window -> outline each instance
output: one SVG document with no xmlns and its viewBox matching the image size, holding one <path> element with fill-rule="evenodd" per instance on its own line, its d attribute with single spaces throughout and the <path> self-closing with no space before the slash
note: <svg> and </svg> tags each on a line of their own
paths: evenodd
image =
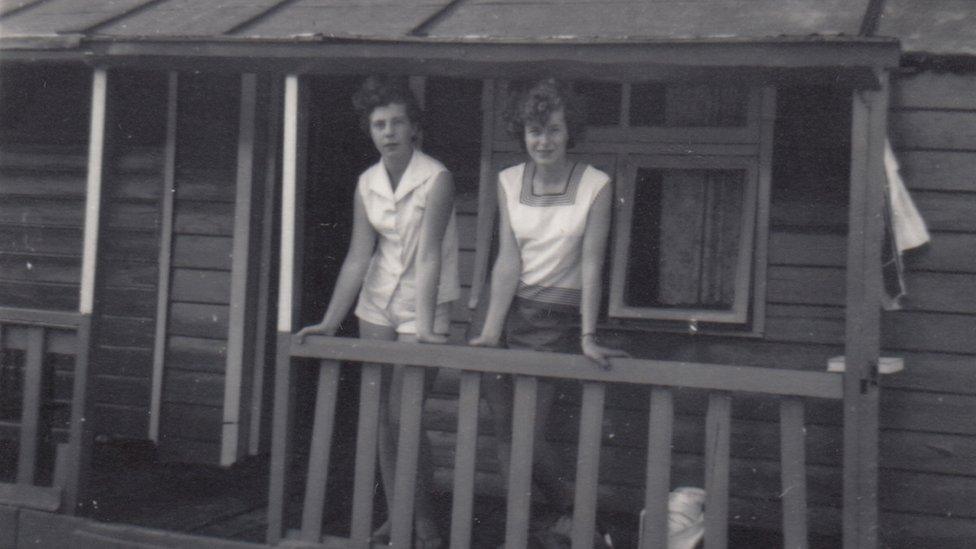
<svg viewBox="0 0 976 549">
<path fill-rule="evenodd" d="M 756 290 L 765 272 L 765 243 L 769 190 L 773 91 L 734 85 L 719 86 L 646 82 L 629 85 L 625 91 L 627 143 L 616 179 L 615 222 L 612 250 L 608 313 L 611 319 L 633 319 L 671 322 L 683 327 L 692 322 L 728 329 L 761 331 L 761 319 L 757 318 L 763 298 Z"/>
<path fill-rule="evenodd" d="M 611 317 L 744 323 L 748 320 L 749 296 L 756 211 L 757 168 L 749 158 L 720 157 L 644 156 L 631 158 L 629 169 L 618 183 L 617 222 L 609 312 Z"/>
</svg>

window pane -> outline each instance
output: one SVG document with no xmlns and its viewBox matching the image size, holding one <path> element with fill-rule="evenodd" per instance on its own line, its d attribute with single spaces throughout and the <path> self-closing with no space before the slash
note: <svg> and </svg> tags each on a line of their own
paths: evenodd
<svg viewBox="0 0 976 549">
<path fill-rule="evenodd" d="M 740 86 L 716 86 L 692 84 L 665 84 L 654 82 L 635 83 L 631 88 L 630 125 L 636 127 L 741 127 L 747 125 L 748 88 Z"/>
<path fill-rule="evenodd" d="M 588 126 L 615 126 L 620 124 L 622 93 L 622 85 L 618 83 L 590 81 L 576 81 L 573 86 L 574 91 L 582 98 L 586 105 Z"/>
<path fill-rule="evenodd" d="M 744 170 L 662 169 L 643 168 L 638 170 L 635 185 L 633 219 L 624 300 L 628 306 L 730 310 L 734 302 L 735 280 L 743 211 L 743 200 L 746 177 Z"/>
</svg>

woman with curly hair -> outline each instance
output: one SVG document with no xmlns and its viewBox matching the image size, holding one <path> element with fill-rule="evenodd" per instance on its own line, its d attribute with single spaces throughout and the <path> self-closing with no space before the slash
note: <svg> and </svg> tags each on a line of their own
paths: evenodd
<svg viewBox="0 0 976 549">
<path fill-rule="evenodd" d="M 369 77 L 352 100 L 381 158 L 360 175 L 354 197 L 353 228 L 349 247 L 323 320 L 298 332 L 299 339 L 311 334 L 333 335 L 358 297 L 355 313 L 359 319 L 359 338 L 445 344 L 449 327 L 450 302 L 458 298 L 460 290 L 457 271 L 458 246 L 454 207 L 454 186 L 451 174 L 440 162 L 417 149 L 421 108 L 404 80 Z M 399 404 L 403 375 L 401 366 L 384 366 L 380 404 L 379 461 L 388 507 L 392 509 Z M 439 548 L 444 544 L 430 510 L 429 495 L 432 474 L 428 441 L 422 435 L 417 483 L 414 524 L 415 547 Z M 388 520 L 373 537 L 388 536 Z M 429 368 L 426 386 L 431 384 L 436 372 Z"/>
<path fill-rule="evenodd" d="M 571 160 L 566 153 L 582 135 L 585 118 L 581 103 L 568 85 L 554 80 L 542 80 L 515 97 L 508 115 L 508 130 L 520 143 L 528 157 L 526 162 L 501 171 L 498 176 L 499 230 L 499 252 L 492 273 L 490 298 L 483 331 L 471 344 L 478 346 L 502 346 L 515 349 L 583 354 L 601 368 L 610 368 L 608 359 L 625 353 L 599 345 L 596 338 L 596 323 L 600 308 L 604 256 L 610 227 L 612 192 L 609 176 L 592 166 Z M 560 516 L 549 527 L 549 534 L 569 535 L 573 494 L 564 479 L 557 454 L 545 440 L 545 428 L 554 397 L 554 382 L 538 379 L 533 479 Z M 499 459 L 504 478 L 508 478 L 512 424 L 512 380 L 506 376 L 487 376 L 485 390 L 499 443 Z"/>
</svg>

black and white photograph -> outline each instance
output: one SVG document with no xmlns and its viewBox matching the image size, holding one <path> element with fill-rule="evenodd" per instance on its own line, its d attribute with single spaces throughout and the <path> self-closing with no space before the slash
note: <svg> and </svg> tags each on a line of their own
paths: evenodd
<svg viewBox="0 0 976 549">
<path fill-rule="evenodd" d="M 0 0 L 0 549 L 970 549 L 976 547 L 976 0 Z"/>
</svg>

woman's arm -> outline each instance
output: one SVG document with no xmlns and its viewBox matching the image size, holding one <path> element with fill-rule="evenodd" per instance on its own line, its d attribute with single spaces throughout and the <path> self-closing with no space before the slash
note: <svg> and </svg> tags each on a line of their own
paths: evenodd
<svg viewBox="0 0 976 549">
<path fill-rule="evenodd" d="M 358 190 L 354 194 L 353 229 L 349 247 L 338 277 L 326 312 L 321 322 L 300 330 L 297 334 L 301 340 L 307 335 L 315 333 L 329 335 L 334 334 L 354 303 L 370 263 L 376 242 L 377 235 L 368 218 Z"/>
<path fill-rule="evenodd" d="M 454 205 L 454 185 L 452 175 L 446 171 L 439 173 L 429 191 L 420 234 L 416 263 L 416 308 L 417 342 L 445 343 L 447 338 L 439 334 L 434 334 L 433 329 L 442 260 L 442 245 L 446 229 L 450 221 Z"/>
<path fill-rule="evenodd" d="M 520 251 L 509 218 L 503 189 L 499 184 L 498 188 L 499 218 L 499 251 L 492 272 L 490 297 L 485 321 L 481 335 L 469 342 L 476 346 L 497 346 L 501 338 L 504 322 L 517 289 L 522 266 Z"/>
<path fill-rule="evenodd" d="M 626 356 L 625 352 L 597 345 L 595 337 L 597 318 L 599 314 L 602 291 L 602 273 L 611 220 L 612 188 L 608 183 L 598 194 L 588 213 L 582 245 L 581 267 L 582 273 L 582 294 L 580 307 L 581 319 L 581 345 L 583 354 L 604 368 L 610 368 L 608 358 L 616 356 Z"/>
</svg>

